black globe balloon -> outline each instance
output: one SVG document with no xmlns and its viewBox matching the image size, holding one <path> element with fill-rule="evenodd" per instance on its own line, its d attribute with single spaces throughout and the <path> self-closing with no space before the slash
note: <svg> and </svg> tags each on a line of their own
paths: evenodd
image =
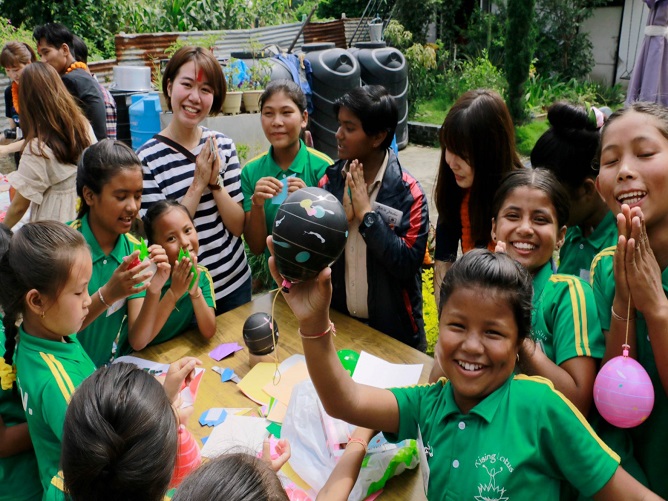
<svg viewBox="0 0 668 501">
<path fill-rule="evenodd" d="M 280 205 L 275 218 L 273 228 L 274 255 L 279 273 L 289 282 L 296 283 L 315 277 L 321 270 L 335 262 L 345 247 L 348 234 L 348 223 L 343 207 L 336 197 L 325 190 L 314 187 L 306 187 L 293 193 Z"/>
<path fill-rule="evenodd" d="M 262 312 L 258 312 L 249 316 L 245 322 L 243 328 L 243 339 L 249 350 L 249 352 L 255 355 L 265 355 L 271 353 L 274 348 L 274 341 L 271 328 L 272 318 L 269 314 Z M 278 342 L 279 333 L 277 323 L 273 320 L 274 333 L 276 342 Z"/>
</svg>

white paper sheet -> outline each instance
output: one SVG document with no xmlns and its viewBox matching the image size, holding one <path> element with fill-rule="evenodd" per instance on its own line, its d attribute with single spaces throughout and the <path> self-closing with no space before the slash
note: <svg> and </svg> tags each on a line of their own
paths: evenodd
<svg viewBox="0 0 668 501">
<path fill-rule="evenodd" d="M 353 375 L 353 380 L 359 383 L 380 388 L 390 388 L 408 386 L 414 385 L 418 383 L 423 368 L 423 364 L 394 364 L 372 355 L 362 350 Z"/>
<path fill-rule="evenodd" d="M 266 428 L 269 423 L 266 419 L 254 417 L 232 415 L 228 415 L 224 422 L 214 428 L 212 432 L 201 451 L 203 457 L 213 458 L 225 453 L 238 452 L 244 452 L 254 454 L 262 450 L 263 442 L 269 434 Z"/>
</svg>

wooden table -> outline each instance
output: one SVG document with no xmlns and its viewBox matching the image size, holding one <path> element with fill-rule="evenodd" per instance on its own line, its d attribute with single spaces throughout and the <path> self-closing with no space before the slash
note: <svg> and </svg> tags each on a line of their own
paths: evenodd
<svg viewBox="0 0 668 501">
<path fill-rule="evenodd" d="M 220 376 L 212 370 L 212 366 L 229 367 L 242 379 L 250 370 L 247 348 L 218 362 L 207 356 L 210 350 L 222 343 L 236 342 L 245 347 L 242 334 L 243 323 L 252 313 L 259 312 L 271 313 L 273 292 L 255 298 L 249 303 L 217 317 L 217 332 L 211 340 L 204 340 L 196 330 L 189 331 L 165 343 L 147 348 L 137 353 L 139 357 L 168 364 L 184 356 L 195 356 L 201 360 L 206 371 L 200 385 L 193 415 L 190 419 L 188 427 L 195 437 L 200 439 L 211 434 L 211 428 L 199 426 L 198 419 L 202 413 L 212 407 L 257 407 L 256 403 L 247 398 L 232 382 L 221 383 Z M 424 364 L 419 382 L 426 383 L 433 363 L 432 358 L 343 314 L 331 310 L 330 315 L 336 326 L 337 334 L 334 340 L 337 349 L 352 349 L 359 352 L 363 350 L 393 363 Z M 279 363 L 294 354 L 303 354 L 301 340 L 297 332 L 298 322 L 281 295 L 275 303 L 274 317 L 278 325 L 279 337 L 277 350 Z M 419 472 L 416 468 L 390 480 L 380 498 L 384 500 L 416 500 L 425 499 Z"/>
</svg>

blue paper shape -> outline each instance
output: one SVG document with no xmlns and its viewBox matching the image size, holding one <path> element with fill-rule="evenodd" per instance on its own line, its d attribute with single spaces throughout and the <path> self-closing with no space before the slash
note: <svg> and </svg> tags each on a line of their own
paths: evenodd
<svg viewBox="0 0 668 501">
<path fill-rule="evenodd" d="M 224 422 L 227 416 L 227 412 L 223 409 L 218 408 L 214 408 L 203 412 L 199 419 L 200 426 L 216 426 Z"/>
<path fill-rule="evenodd" d="M 209 437 L 203 437 L 201 440 L 201 441 L 203 445 L 206 444 L 207 441 Z"/>
<path fill-rule="evenodd" d="M 221 374 L 221 381 L 224 382 L 229 381 L 235 375 L 234 371 L 230 368 L 224 368 Z"/>
<path fill-rule="evenodd" d="M 288 184 L 287 179 L 296 176 L 296 174 L 292 174 L 281 180 L 283 186 L 281 192 L 277 194 L 271 199 L 271 203 L 281 205 L 288 195 Z"/>
</svg>

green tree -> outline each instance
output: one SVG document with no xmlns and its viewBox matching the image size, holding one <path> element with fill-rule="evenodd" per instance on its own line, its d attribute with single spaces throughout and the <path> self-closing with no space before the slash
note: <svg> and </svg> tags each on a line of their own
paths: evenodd
<svg viewBox="0 0 668 501">
<path fill-rule="evenodd" d="M 535 0 L 508 0 L 508 14 L 506 27 L 505 60 L 505 71 L 508 84 L 508 106 L 514 121 L 519 124 L 526 119 L 526 104 L 524 98 L 524 87 L 528 78 L 530 66 L 533 55 L 533 46 L 532 25 Z"/>
<path fill-rule="evenodd" d="M 592 16 L 595 8 L 608 3 L 608 0 L 536 0 L 536 25 L 540 27 L 536 47 L 537 69 L 540 74 L 548 76 L 555 76 L 561 79 L 568 79 L 573 78 L 584 79 L 594 66 L 593 47 L 587 33 L 581 31 L 582 23 Z"/>
</svg>

